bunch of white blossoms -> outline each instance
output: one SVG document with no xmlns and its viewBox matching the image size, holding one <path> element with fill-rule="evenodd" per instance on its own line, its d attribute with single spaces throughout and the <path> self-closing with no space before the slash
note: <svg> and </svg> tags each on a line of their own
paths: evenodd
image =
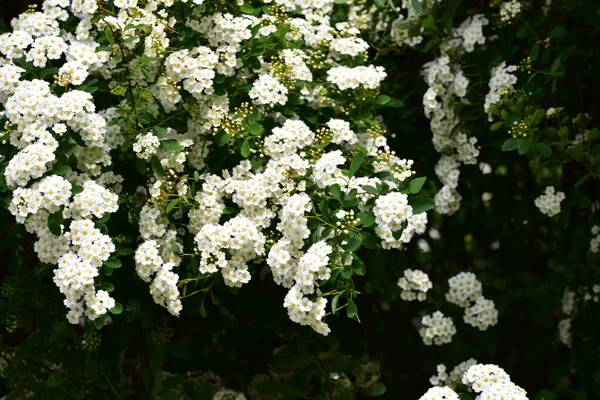
<svg viewBox="0 0 600 400">
<path fill-rule="evenodd" d="M 514 90 L 514 86 L 517 82 L 517 76 L 511 73 L 517 70 L 517 66 L 513 65 L 509 65 L 507 66 L 505 62 L 501 62 L 498 66 L 494 67 L 491 72 L 491 77 L 488 84 L 490 90 L 486 96 L 484 104 L 484 111 L 488 113 L 489 121 L 493 121 L 490 110 L 491 106 L 500 102 L 502 98 L 512 94 Z"/>
<path fill-rule="evenodd" d="M 526 391 L 512 382 L 509 375 L 501 368 L 492 364 L 476 364 L 469 366 L 467 370 L 461 373 L 461 383 L 478 393 L 477 400 L 528 400 Z M 458 400 L 459 398 L 453 387 L 447 386 L 434 386 L 427 391 L 419 400 L 432 400 L 447 399 Z M 464 365 L 471 364 L 475 360 L 470 360 Z"/>
<path fill-rule="evenodd" d="M 447 386 L 454 390 L 456 390 L 459 385 L 462 384 L 462 378 L 465 372 L 472 366 L 477 364 L 477 360 L 473 359 L 470 359 L 459 364 L 451 370 L 449 374 L 446 372 L 447 368 L 444 364 L 439 364 L 437 367 L 437 374 L 429 378 L 430 383 L 434 386 Z"/>
<path fill-rule="evenodd" d="M 504 23 L 510 24 L 516 17 L 520 13 L 522 8 L 522 4 L 517 0 L 508 0 L 510 1 L 503 2 L 500 6 L 500 10 L 499 14 L 500 16 L 500 20 Z"/>
<path fill-rule="evenodd" d="M 469 82 L 461 69 L 460 58 L 465 52 L 473 52 L 475 44 L 484 44 L 483 28 L 489 21 L 482 15 L 476 15 L 466 20 L 452 32 L 452 39 L 446 42 L 442 48 L 442 55 L 436 59 L 424 65 L 422 72 L 429 87 L 423 97 L 423 102 L 425 114 L 430 120 L 434 146 L 442 155 L 435 171 L 443 186 L 435 197 L 436 209 L 439 213 L 451 215 L 457 211 L 460 206 L 461 196 L 456 190 L 460 173 L 459 168 L 461 164 L 472 165 L 476 163 L 479 152 L 476 138 L 468 136 L 464 131 L 464 126 L 455 110 L 455 104 L 460 104 L 465 99 Z"/>
<path fill-rule="evenodd" d="M 534 204 L 538 207 L 541 212 L 551 217 L 555 215 L 560 213 L 560 204 L 565 198 L 565 194 L 562 192 L 556 192 L 553 186 L 547 186 L 544 194 L 535 199 Z"/>
<path fill-rule="evenodd" d="M 422 318 L 421 322 L 423 326 L 419 331 L 425 345 L 433 345 L 431 344 L 440 345 L 450 343 L 454 334 L 456 333 L 456 328 L 451 318 L 449 317 L 445 317 L 440 311 L 436 311 L 431 316 L 426 315 Z"/>
<path fill-rule="evenodd" d="M 497 322 L 498 312 L 493 301 L 484 298 L 482 294 L 482 284 L 472 272 L 462 272 L 448 280 L 449 286 L 449 290 L 446 294 L 446 300 L 465 309 L 464 322 L 470 325 L 476 327 L 481 330 L 485 330 L 490 326 L 494 326 Z"/>
<path fill-rule="evenodd" d="M 398 282 L 398 286 L 402 289 L 401 298 L 404 300 L 411 301 L 415 300 L 424 301 L 426 298 L 426 294 L 433 286 L 427 274 L 424 271 L 408 269 L 404 271 L 404 277 L 401 277 Z"/>
</svg>

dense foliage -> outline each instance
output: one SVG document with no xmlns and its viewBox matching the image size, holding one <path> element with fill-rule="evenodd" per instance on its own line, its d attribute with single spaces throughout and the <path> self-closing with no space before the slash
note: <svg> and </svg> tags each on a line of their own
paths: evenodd
<svg viewBox="0 0 600 400">
<path fill-rule="evenodd" d="M 0 304 L 0 393 L 8 398 L 91 399 L 351 399 L 377 396 L 392 399 L 594 399 L 600 395 L 600 278 L 597 265 L 600 260 L 600 133 L 597 129 L 600 4 L 587 0 L 474 1 L 460 0 L 48 0 L 14 19 L 0 38 L 0 224 L 0 249 L 4 260 Z"/>
</svg>

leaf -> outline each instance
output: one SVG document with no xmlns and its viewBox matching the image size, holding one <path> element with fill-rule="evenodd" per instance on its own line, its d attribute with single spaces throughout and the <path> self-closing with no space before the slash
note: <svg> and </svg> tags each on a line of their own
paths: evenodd
<svg viewBox="0 0 600 400">
<path fill-rule="evenodd" d="M 543 157 L 549 158 L 551 156 L 552 152 L 550 146 L 544 143 L 538 143 L 537 142 L 536 147 L 540 155 Z"/>
<path fill-rule="evenodd" d="M 361 235 L 355 232 L 350 232 L 347 246 L 345 250 L 348 252 L 353 252 L 357 250 L 360 246 L 362 242 L 362 238 Z"/>
<path fill-rule="evenodd" d="M 422 188 L 426 180 L 426 177 L 418 177 L 420 178 L 413 179 L 410 183 L 410 190 L 412 194 L 415 194 L 419 192 Z"/>
<path fill-rule="evenodd" d="M 99 290 L 103 290 L 110 293 L 110 292 L 114 291 L 115 288 L 114 285 L 108 282 L 104 281 L 96 288 Z"/>
<path fill-rule="evenodd" d="M 409 203 L 413 209 L 413 213 L 414 215 L 422 213 L 427 211 L 431 209 L 435 206 L 435 201 L 430 197 L 425 195 L 415 196 L 416 197 L 409 198 Z"/>
<path fill-rule="evenodd" d="M 175 208 L 175 206 L 181 202 L 181 198 L 177 198 L 172 200 L 167 204 L 166 211 L 167 214 Z"/>
<path fill-rule="evenodd" d="M 84 190 L 83 186 L 78 185 L 74 185 L 73 187 L 72 185 L 71 191 L 72 195 L 76 195 L 80 193 Z"/>
<path fill-rule="evenodd" d="M 339 184 L 335 184 L 331 186 L 330 186 L 327 188 L 329 192 L 332 196 L 335 199 L 341 202 L 343 199 L 343 197 L 340 186 Z"/>
<path fill-rule="evenodd" d="M 164 178 L 164 169 L 160 161 L 156 155 L 153 155 L 150 161 L 152 169 L 155 175 L 159 177 L 160 178 Z"/>
<path fill-rule="evenodd" d="M 375 103 L 380 105 L 384 105 L 389 103 L 392 99 L 388 96 L 386 95 L 380 95 L 375 99 Z"/>
<path fill-rule="evenodd" d="M 230 135 L 223 132 L 222 134 L 217 135 L 215 143 L 216 143 L 217 147 L 221 147 L 228 143 L 231 137 Z"/>
<path fill-rule="evenodd" d="M 542 120 L 545 115 L 545 111 L 542 109 L 537 109 L 533 115 L 532 120 L 535 124 L 537 124 Z"/>
<path fill-rule="evenodd" d="M 363 185 L 362 188 L 365 192 L 378 195 L 379 193 L 380 195 L 380 191 L 376 188 L 372 186 L 367 185 Z"/>
<path fill-rule="evenodd" d="M 356 306 L 354 302 L 350 299 L 348 299 L 348 304 L 346 308 L 347 317 L 353 319 L 357 319 L 355 320 L 360 321 L 358 317 L 358 311 Z"/>
<path fill-rule="evenodd" d="M 549 32 L 548 37 L 551 38 L 556 38 L 562 36 L 564 36 L 566 33 L 566 29 L 561 25 L 557 25 L 553 27 L 553 29 Z"/>
<path fill-rule="evenodd" d="M 431 15 L 430 15 L 422 21 L 422 24 L 423 28 L 435 29 L 436 27 L 436 25 L 434 17 Z"/>
<path fill-rule="evenodd" d="M 71 167 L 67 165 L 61 165 L 53 168 L 49 173 L 49 174 L 54 175 L 63 175 L 67 174 L 72 171 Z"/>
<path fill-rule="evenodd" d="M 166 150 L 173 151 L 179 151 L 183 149 L 184 147 L 175 139 L 165 139 L 160 142 L 162 148 Z"/>
<path fill-rule="evenodd" d="M 247 4 L 242 4 L 244 5 L 240 6 L 240 11 L 241 9 L 242 13 L 248 14 L 252 14 L 254 13 L 254 9 L 251 5 Z"/>
<path fill-rule="evenodd" d="M 123 310 L 123 306 L 121 303 L 115 302 L 115 306 L 109 310 L 110 312 L 111 313 L 116 315 L 121 314 Z"/>
<path fill-rule="evenodd" d="M 87 375 L 91 377 L 95 377 L 98 373 L 98 368 L 97 364 L 94 359 L 90 358 L 88 358 L 85 362 L 85 371 Z"/>
<path fill-rule="evenodd" d="M 351 162 L 348 172 L 350 177 L 354 176 L 354 175 L 358 170 L 361 166 L 363 162 L 365 157 L 365 153 L 363 152 L 358 152 Z"/>
<path fill-rule="evenodd" d="M 417 15 L 421 14 L 423 11 L 421 0 L 411 0 L 411 4 Z"/>
<path fill-rule="evenodd" d="M 339 300 L 342 293 L 341 293 L 334 296 L 331 303 L 331 308 L 332 314 L 336 315 L 336 311 Z"/>
<path fill-rule="evenodd" d="M 120 268 L 122 265 L 121 261 L 119 259 L 115 258 L 110 258 L 104 262 L 104 265 L 108 267 L 108 268 L 115 269 Z"/>
<path fill-rule="evenodd" d="M 248 158 L 248 157 L 250 154 L 250 145 L 247 139 L 242 144 L 240 148 L 240 153 L 244 158 Z"/>
<path fill-rule="evenodd" d="M 380 382 L 376 382 L 370 386 L 361 390 L 361 391 L 364 395 L 373 397 L 380 396 L 386 393 L 387 389 L 385 385 L 384 384 Z"/>
<path fill-rule="evenodd" d="M 335 0 L 334 3 L 337 4 L 344 4 L 348 3 L 349 0 Z"/>
<path fill-rule="evenodd" d="M 504 126 L 504 121 L 500 121 L 491 125 L 490 130 L 490 131 L 494 131 L 498 130 L 502 127 Z"/>
<path fill-rule="evenodd" d="M 255 136 L 259 136 L 264 132 L 264 128 L 262 125 L 255 123 L 250 123 L 248 128 L 251 134 Z"/>
<path fill-rule="evenodd" d="M 62 210 L 60 210 L 56 212 L 48 215 L 48 217 L 47 221 L 48 227 L 51 233 L 56 236 L 60 236 L 62 233 L 62 228 L 61 226 L 63 222 L 63 219 Z"/>
<path fill-rule="evenodd" d="M 502 151 L 506 152 L 515 150 L 518 147 L 519 143 L 516 139 L 512 138 L 508 138 L 510 139 L 505 140 L 502 145 L 501 148 Z"/>
<path fill-rule="evenodd" d="M 372 226 L 375 222 L 375 218 L 373 213 L 371 212 L 368 213 L 364 212 L 359 212 L 357 215 L 363 227 L 368 227 Z"/>
<path fill-rule="evenodd" d="M 518 144 L 517 150 L 520 155 L 522 155 L 528 152 L 532 145 L 532 140 L 528 138 L 528 139 L 521 140 Z"/>
</svg>

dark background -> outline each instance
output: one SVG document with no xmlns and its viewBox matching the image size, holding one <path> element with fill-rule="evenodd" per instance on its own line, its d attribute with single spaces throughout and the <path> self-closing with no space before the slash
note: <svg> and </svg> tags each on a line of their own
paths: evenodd
<svg viewBox="0 0 600 400">
<path fill-rule="evenodd" d="M 44 0 L 0 0 L 0 13 L 1 19 L 0 24 L 6 25 L 10 25 L 10 20 L 18 15 L 22 12 L 26 10 L 28 6 L 32 4 L 36 4 L 41 5 Z"/>
</svg>

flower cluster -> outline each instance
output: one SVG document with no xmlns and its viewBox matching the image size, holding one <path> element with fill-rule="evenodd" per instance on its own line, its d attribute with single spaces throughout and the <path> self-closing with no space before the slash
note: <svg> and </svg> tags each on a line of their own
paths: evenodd
<svg viewBox="0 0 600 400">
<path fill-rule="evenodd" d="M 491 106 L 499 103 L 501 99 L 513 93 L 517 78 L 512 72 L 516 71 L 518 67 L 514 65 L 508 65 L 508 67 L 504 61 L 492 69 L 491 73 L 491 77 L 488 84 L 490 90 L 485 98 L 484 107 L 484 111 L 488 114 L 490 122 L 492 119 L 490 109 Z"/>
<path fill-rule="evenodd" d="M 412 301 L 414 300 L 425 301 L 427 291 L 431 289 L 433 285 L 428 276 L 424 271 L 408 269 L 404 271 L 404 277 L 400 278 L 397 285 L 402 289 L 401 297 L 403 300 Z"/>
<path fill-rule="evenodd" d="M 547 186 L 544 194 L 535 199 L 534 204 L 538 207 L 541 212 L 551 217 L 555 215 L 560 213 L 560 204 L 565 198 L 564 192 L 556 192 L 553 186 Z"/>
<path fill-rule="evenodd" d="M 485 331 L 490 326 L 494 326 L 497 322 L 498 312 L 493 301 L 484 298 L 482 294 L 482 284 L 472 272 L 462 272 L 448 280 L 450 288 L 448 293 L 446 293 L 446 300 L 465 309 L 464 322 Z"/>
<path fill-rule="evenodd" d="M 422 318 L 421 322 L 423 326 L 419 332 L 423 340 L 424 344 L 429 345 L 433 344 L 438 345 L 446 344 L 451 342 L 453 336 L 456 332 L 455 325 L 450 317 L 445 317 L 440 311 L 436 311 L 431 316 L 427 315 Z"/>
<path fill-rule="evenodd" d="M 477 364 L 473 359 L 461 364 L 460 378 L 460 382 L 478 394 L 477 399 L 494 400 L 502 400 L 506 399 L 517 400 L 528 400 L 526 391 L 512 382 L 509 375 L 501 368 L 492 364 Z M 455 400 L 459 398 L 458 394 L 454 391 L 455 387 L 441 385 L 432 387 L 418 400 L 449 399 Z M 442 366 L 438 366 L 438 372 L 443 373 L 446 368 Z M 468 365 L 468 369 L 464 370 Z"/>
<path fill-rule="evenodd" d="M 600 252 L 600 226 L 596 225 L 594 225 L 591 229 L 591 231 L 592 235 L 596 235 L 590 240 L 590 251 L 593 253 L 598 253 L 599 250 Z"/>
<path fill-rule="evenodd" d="M 436 59 L 424 65 L 422 72 L 429 87 L 423 97 L 423 102 L 425 114 L 430 120 L 430 125 L 433 136 L 433 143 L 436 150 L 442 154 L 435 171 L 443 186 L 435 196 L 436 209 L 439 213 L 451 215 L 457 211 L 460 206 L 461 196 L 456 190 L 460 173 L 459 168 L 461 164 L 474 165 L 479 155 L 476 137 L 468 137 L 457 113 L 455 104 L 459 104 L 465 100 L 469 83 L 461 68 L 460 57 L 465 52 L 473 52 L 475 44 L 485 44 L 485 38 L 482 32 L 483 26 L 487 25 L 489 21 L 482 15 L 476 15 L 464 21 L 457 29 L 453 30 L 452 37 L 442 49 L 442 55 Z"/>
<path fill-rule="evenodd" d="M 510 24 L 516 17 L 521 11 L 522 7 L 521 3 L 517 0 L 512 0 L 504 2 L 500 5 L 499 17 L 500 15 L 500 20 L 504 23 Z"/>
</svg>

